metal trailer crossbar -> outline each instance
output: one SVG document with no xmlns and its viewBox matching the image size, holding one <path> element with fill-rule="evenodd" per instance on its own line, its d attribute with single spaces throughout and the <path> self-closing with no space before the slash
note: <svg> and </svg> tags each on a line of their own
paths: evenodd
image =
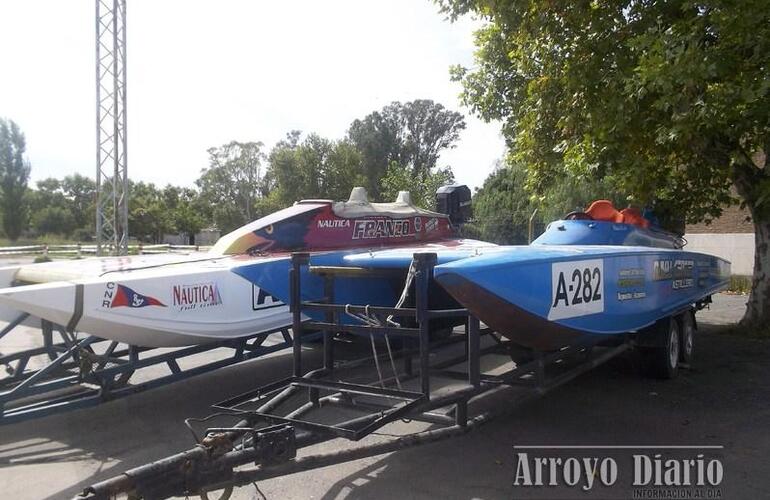
<svg viewBox="0 0 770 500">
<path fill-rule="evenodd" d="M 226 366 L 238 363 L 290 347 L 292 340 L 288 327 L 267 331 L 248 337 L 186 347 L 157 349 L 125 344 L 90 335 L 82 336 L 50 321 L 41 320 L 42 345 L 7 354 L 0 353 L 0 367 L 4 367 L 7 376 L 0 377 L 0 425 L 96 405 L 117 398 L 177 381 Z M 0 339 L 11 334 L 30 316 L 23 312 L 0 331 Z M 230 349 L 229 354 L 195 363 L 195 355 L 221 348 Z M 167 372 L 160 373 L 156 370 L 149 376 L 141 370 L 154 367 L 166 368 Z M 179 363 L 186 358 L 190 363 Z"/>
<path fill-rule="evenodd" d="M 131 470 L 86 488 L 76 499 L 108 499 L 124 494 L 131 498 L 153 499 L 196 494 L 224 490 L 220 498 L 228 498 L 233 488 L 265 479 L 364 458 L 461 435 L 501 415 L 515 410 L 519 403 L 548 392 L 627 350 L 633 344 L 627 335 L 616 345 L 601 347 L 590 344 L 573 345 L 554 352 L 541 352 L 519 349 L 479 323 L 466 309 L 429 310 L 428 296 L 437 255 L 430 253 L 414 254 L 414 307 L 379 307 L 334 303 L 334 275 L 366 275 L 366 269 L 317 267 L 310 265 L 308 253 L 293 254 L 290 275 L 291 308 L 295 338 L 292 376 L 212 405 L 216 413 L 202 419 L 189 419 L 186 423 L 198 443 L 195 448 Z M 330 453 L 297 455 L 304 448 L 340 437 L 359 442 L 387 424 L 403 419 L 426 423 L 431 427 L 382 442 L 365 443 Z M 335 362 L 335 335 L 346 332 L 371 336 L 373 356 L 344 363 Z M 323 367 L 306 372 L 299 342 L 308 331 L 323 331 Z M 325 278 L 324 297 L 320 300 L 302 301 L 300 271 L 303 266 Z M 463 324 L 462 332 L 445 339 L 431 340 L 430 321 L 437 318 L 453 318 Z M 508 393 L 498 410 L 471 412 L 475 405 L 514 385 L 515 397 Z M 226 417 L 241 420 L 230 426 L 207 428 L 200 438 L 190 422 Z M 481 367 L 486 356 L 505 356 L 511 367 L 504 372 L 491 374 Z M 365 383 L 339 380 L 342 374 L 361 379 L 375 364 L 379 379 Z M 347 315 L 366 315 L 369 320 L 363 325 L 341 320 Z M 304 319 L 303 312 L 322 312 L 323 321 Z M 393 355 L 389 338 L 401 338 L 402 347 Z M 385 343 L 387 354 L 376 353 L 374 337 Z M 379 363 L 390 361 L 391 375 L 384 377 Z M 344 415 L 329 422 L 329 413 L 341 410 Z M 455 381 L 454 385 L 434 384 L 438 379 Z"/>
</svg>

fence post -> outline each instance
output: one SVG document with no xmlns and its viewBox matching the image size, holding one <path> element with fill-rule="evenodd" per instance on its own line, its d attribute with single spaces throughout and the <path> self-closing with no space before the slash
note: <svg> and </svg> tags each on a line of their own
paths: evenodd
<svg viewBox="0 0 770 500">
<path fill-rule="evenodd" d="M 47 244 L 46 243 L 43 247 L 43 255 L 44 257 L 48 257 L 49 248 Z"/>
<path fill-rule="evenodd" d="M 82 258 L 82 251 L 81 244 L 79 241 L 77 244 L 77 258 Z"/>
<path fill-rule="evenodd" d="M 138 251 L 137 249 L 138 255 L 143 255 L 143 243 L 141 242 L 139 242 L 138 247 Z"/>
</svg>

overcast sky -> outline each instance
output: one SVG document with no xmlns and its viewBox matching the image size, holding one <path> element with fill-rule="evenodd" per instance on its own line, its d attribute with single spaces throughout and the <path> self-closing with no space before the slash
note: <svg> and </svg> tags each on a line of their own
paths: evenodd
<svg viewBox="0 0 770 500">
<path fill-rule="evenodd" d="M 449 82 L 448 67 L 456 63 L 471 65 L 473 49 L 472 32 L 477 25 L 469 19 L 450 24 L 429 0 L 272 1 L 202 0 L 127 0 L 129 176 L 135 180 L 191 185 L 207 162 L 206 148 L 235 140 L 264 142 L 268 149 L 292 128 L 341 139 L 351 121 L 396 100 L 432 99 L 466 114 L 468 124 L 456 149 L 443 154 L 439 164 L 453 166 L 458 182 L 478 187 L 504 152 L 498 124 L 486 124 L 470 116 L 458 101 L 459 85 Z M 95 28 L 93 0 L 1 0 L 0 5 L 0 50 L 3 70 L 0 79 L 0 116 L 16 120 L 26 134 L 33 181 L 78 172 L 94 177 L 95 167 Z"/>
</svg>

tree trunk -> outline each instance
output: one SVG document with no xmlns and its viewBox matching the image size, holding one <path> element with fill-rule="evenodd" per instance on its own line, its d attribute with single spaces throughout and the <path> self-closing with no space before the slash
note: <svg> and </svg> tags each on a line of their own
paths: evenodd
<svg viewBox="0 0 770 500">
<path fill-rule="evenodd" d="M 738 194 L 743 198 L 751 215 L 755 231 L 755 247 L 754 268 L 752 287 L 744 316 L 741 321 L 741 325 L 751 329 L 767 329 L 770 324 L 770 210 L 765 206 L 761 206 L 757 202 L 770 179 L 764 169 L 757 168 L 753 165 L 746 165 L 736 168 L 734 179 Z"/>
<path fill-rule="evenodd" d="M 746 312 L 740 324 L 751 327 L 770 326 L 770 221 L 755 221 L 755 247 L 754 270 L 752 285 Z"/>
</svg>

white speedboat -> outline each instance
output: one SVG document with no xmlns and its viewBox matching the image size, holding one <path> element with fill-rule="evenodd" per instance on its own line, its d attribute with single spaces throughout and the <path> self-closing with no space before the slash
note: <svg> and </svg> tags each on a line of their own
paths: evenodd
<svg viewBox="0 0 770 500">
<path fill-rule="evenodd" d="M 289 258 L 290 252 L 302 250 L 317 253 L 333 253 L 456 240 L 449 216 L 413 207 L 407 193 L 401 193 L 395 203 L 368 203 L 364 188 L 355 188 L 348 201 L 306 200 L 257 220 L 221 238 L 209 253 L 91 258 L 0 268 L 0 318 L 10 320 L 21 311 L 63 326 L 68 329 L 134 345 L 156 347 L 192 345 L 252 335 L 290 325 L 291 319 L 287 306 L 260 288 L 259 280 L 244 278 L 260 274 L 255 268 Z M 283 281 L 283 275 L 271 279 Z"/>
</svg>

